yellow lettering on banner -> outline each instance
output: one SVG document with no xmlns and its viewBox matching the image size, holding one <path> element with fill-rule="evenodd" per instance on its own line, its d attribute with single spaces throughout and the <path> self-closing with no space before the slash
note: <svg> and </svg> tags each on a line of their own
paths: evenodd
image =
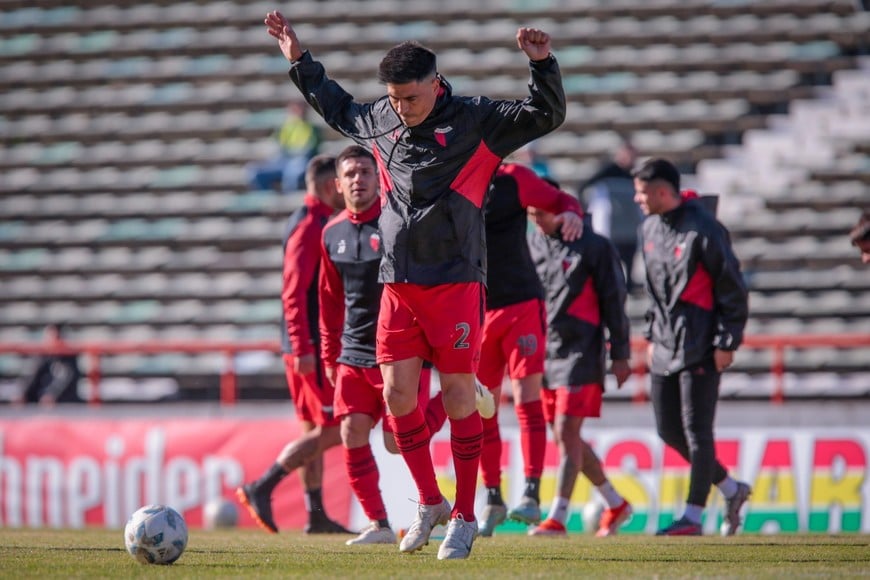
<svg viewBox="0 0 870 580">
<path fill-rule="evenodd" d="M 853 472 L 836 477 L 833 471 L 818 469 L 812 478 L 812 484 L 810 496 L 810 504 L 812 508 L 826 507 L 832 504 L 838 504 L 846 508 L 860 508 L 862 501 L 862 486 L 864 482 L 863 473 Z"/>
<path fill-rule="evenodd" d="M 610 478 L 611 482 L 617 491 L 631 504 L 636 508 L 643 507 L 649 507 L 652 503 L 652 499 L 647 489 L 641 480 L 631 475 L 619 473 L 615 473 Z"/>
<path fill-rule="evenodd" d="M 762 507 L 780 506 L 795 507 L 797 499 L 794 474 L 789 471 L 774 470 L 766 469 L 756 478 L 753 488 L 752 500 L 753 506 Z"/>
</svg>

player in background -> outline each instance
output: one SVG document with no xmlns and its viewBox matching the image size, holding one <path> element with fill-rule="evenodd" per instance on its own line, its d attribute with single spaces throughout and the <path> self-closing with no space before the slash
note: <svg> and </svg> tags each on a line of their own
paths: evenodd
<svg viewBox="0 0 870 580">
<path fill-rule="evenodd" d="M 492 392 L 495 402 L 500 399 L 503 379 L 506 371 L 510 379 L 521 438 L 521 446 L 524 463 L 525 487 L 521 503 L 508 513 L 501 491 L 501 455 L 502 447 L 496 406 L 492 417 L 483 419 L 483 450 L 481 456 L 481 475 L 487 490 L 487 504 L 482 514 L 480 536 L 491 536 L 495 527 L 509 518 L 528 524 L 540 523 L 540 483 L 546 446 L 546 425 L 541 404 L 541 391 L 546 345 L 546 315 L 544 305 L 544 291 L 530 255 L 526 239 L 528 227 L 527 208 L 534 206 L 553 212 L 567 240 L 572 241 L 582 234 L 582 211 L 577 199 L 540 178 L 531 168 L 513 163 L 503 163 L 497 171 L 485 206 L 487 246 L 487 288 L 486 311 L 482 335 L 481 360 L 476 378 Z M 427 418 L 444 411 L 438 395 L 430 403 Z"/>
<path fill-rule="evenodd" d="M 632 508 L 610 483 L 596 454 L 582 436 L 581 431 L 585 418 L 600 417 L 606 372 L 607 342 L 610 347 L 611 370 L 620 388 L 630 375 L 630 351 L 629 320 L 625 312 L 626 282 L 618 253 L 610 241 L 586 226 L 581 237 L 573 241 L 566 240 L 553 213 L 530 207 L 529 215 L 538 228 L 529 234 L 529 247 L 546 293 L 547 331 L 546 387 L 542 393 L 544 414 L 552 429 L 560 454 L 556 495 L 546 520 L 529 531 L 529 535 L 565 535 L 570 501 L 578 474 L 582 472 L 595 487 L 607 505 L 601 516 L 598 536 L 616 535 L 620 525 L 630 517 Z"/>
<path fill-rule="evenodd" d="M 538 29 L 519 28 L 516 43 L 530 61 L 529 97 L 520 100 L 459 97 L 437 71 L 435 54 L 418 43 L 405 41 L 389 50 L 379 65 L 378 78 L 386 87 L 386 95 L 372 103 L 358 103 L 305 51 L 287 19 L 276 10 L 266 16 L 267 30 L 291 64 L 290 76 L 308 102 L 335 130 L 373 151 L 379 167 L 382 208 L 380 224 L 384 254 L 379 277 L 384 286 L 378 323 L 377 358 L 383 374 L 388 415 L 399 449 L 418 488 L 420 502 L 417 515 L 400 544 L 401 552 L 413 552 L 427 545 L 433 526 L 450 522 L 437 554 L 439 559 L 468 558 L 478 530 L 474 508 L 482 433 L 481 418 L 476 410 L 474 375 L 479 359 L 484 306 L 483 285 L 486 275 L 483 203 L 492 176 L 502 159 L 525 144 L 553 130 L 564 121 L 566 103 L 558 66 L 550 50 L 550 36 Z M 452 509 L 438 487 L 430 450 L 430 433 L 416 397 L 423 360 L 430 360 L 439 371 L 444 405 L 451 424 L 451 446 L 456 476 L 456 500 Z"/>
<path fill-rule="evenodd" d="M 282 291 L 283 318 L 282 347 L 286 378 L 303 434 L 283 448 L 276 460 L 258 479 L 237 489 L 237 496 L 261 527 L 275 534 L 278 530 L 272 514 L 271 495 L 278 483 L 295 470 L 299 470 L 304 489 L 309 520 L 304 529 L 305 533 L 352 533 L 327 517 L 322 500 L 323 451 L 341 443 L 338 420 L 333 417 L 333 388 L 324 379 L 319 353 L 318 305 L 317 286 L 320 256 L 320 240 L 324 226 L 331 215 L 345 205 L 335 182 L 335 161 L 333 157 L 318 154 L 309 162 L 306 173 L 306 193 L 303 206 L 294 212 L 288 220 L 284 238 L 283 282 Z"/>
<path fill-rule="evenodd" d="M 323 234 L 319 290 L 321 350 L 327 378 L 335 387 L 335 416 L 341 420 L 341 436 L 344 447 L 345 463 L 351 486 L 370 523 L 356 538 L 348 540 L 346 544 L 396 544 L 396 536 L 390 526 L 379 486 L 379 471 L 369 442 L 372 429 L 384 414 L 383 381 L 375 356 L 375 337 L 382 286 L 378 281 L 381 247 L 379 230 L 378 177 L 375 159 L 369 151 L 356 144 L 344 149 L 336 159 L 337 185 L 344 197 L 345 209 L 327 224 Z"/>
<path fill-rule="evenodd" d="M 716 484 L 727 500 L 722 535 L 734 535 L 741 523 L 740 510 L 752 492 L 748 484 L 734 480 L 716 458 L 714 424 L 721 375 L 732 363 L 735 352 L 741 344 L 748 315 L 748 294 L 725 227 L 691 195 L 681 196 L 679 171 L 670 161 L 653 157 L 633 171 L 637 202 L 646 216 L 642 229 L 647 294 L 650 298 L 645 335 L 650 342 L 648 355 L 651 381 L 651 399 L 660 438 L 690 463 L 690 479 L 685 510 L 681 518 L 659 531 L 657 535 L 702 535 L 701 519 L 712 484 Z"/>
</svg>

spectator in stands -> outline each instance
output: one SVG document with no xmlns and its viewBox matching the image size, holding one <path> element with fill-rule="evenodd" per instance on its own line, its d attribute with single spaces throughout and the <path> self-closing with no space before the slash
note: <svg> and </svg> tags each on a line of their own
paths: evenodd
<svg viewBox="0 0 870 580">
<path fill-rule="evenodd" d="M 250 163 L 247 168 L 250 190 L 272 190 L 278 187 L 285 193 L 300 190 L 305 187 L 305 173 L 307 164 L 320 148 L 320 136 L 318 128 L 306 119 L 306 108 L 303 102 L 297 100 L 289 103 L 287 107 L 287 117 L 274 136 L 278 150 L 273 158 L 263 161 Z"/>
<path fill-rule="evenodd" d="M 601 514 L 598 536 L 616 535 L 620 526 L 633 514 L 631 506 L 609 481 L 597 455 L 580 434 L 586 417 L 600 417 L 607 365 L 608 341 L 612 371 L 620 388 L 630 375 L 630 323 L 625 310 L 626 286 L 617 251 L 606 238 L 585 227 L 580 239 L 570 240 L 554 214 L 540 208 L 529 208 L 529 216 L 538 228 L 528 235 L 529 249 L 546 294 L 547 331 L 546 386 L 541 395 L 546 422 L 551 426 L 560 454 L 556 493 L 547 519 L 529 531 L 530 535 L 565 536 L 570 502 L 578 474 L 582 472 L 595 487 L 608 506 Z"/>
<path fill-rule="evenodd" d="M 636 200 L 647 217 L 642 226 L 643 253 L 646 269 L 646 287 L 650 298 L 645 335 L 650 342 L 648 355 L 651 378 L 651 395 L 658 432 L 662 440 L 690 463 L 690 481 L 685 511 L 681 518 L 659 531 L 658 535 L 701 535 L 701 517 L 713 482 L 726 497 L 726 513 L 722 531 L 724 535 L 734 535 L 741 523 L 740 510 L 752 491 L 749 486 L 732 478 L 716 457 L 713 429 L 721 375 L 732 363 L 735 352 L 741 344 L 748 315 L 748 296 L 737 259 L 732 250 L 728 230 L 692 195 L 681 196 L 679 171 L 670 161 L 653 157 L 633 172 Z"/>
<path fill-rule="evenodd" d="M 866 264 L 870 264 L 870 211 L 864 211 L 857 223 L 850 233 L 850 240 L 853 245 L 858 248 L 861 254 L 862 263 Z"/>
<path fill-rule="evenodd" d="M 14 402 L 19 403 L 38 403 L 44 406 L 52 406 L 56 403 L 83 402 L 78 393 L 78 382 L 82 375 L 79 367 L 77 354 L 43 354 L 32 360 L 20 383 L 21 389 L 19 396 Z M 64 325 L 60 323 L 51 323 L 44 328 L 44 342 L 47 347 L 64 348 Z"/>
<path fill-rule="evenodd" d="M 333 213 L 345 205 L 336 185 L 335 159 L 329 156 L 317 155 L 309 162 L 306 173 L 307 192 L 304 198 L 304 205 L 290 216 L 284 238 L 284 255 L 282 295 L 283 317 L 282 345 L 287 381 L 304 435 L 285 446 L 275 461 L 259 479 L 237 489 L 237 497 L 249 510 L 253 518 L 267 531 L 277 533 L 278 529 L 272 516 L 271 495 L 278 482 L 298 468 L 305 490 L 309 521 L 303 530 L 307 533 L 352 533 L 326 516 L 322 499 L 323 452 L 341 443 L 338 420 L 333 416 L 333 387 L 325 379 L 319 353 L 318 286 L 321 235 L 326 222 Z"/>
<path fill-rule="evenodd" d="M 631 172 L 637 158 L 637 151 L 629 140 L 624 139 L 608 160 L 591 176 L 579 185 L 578 194 L 591 216 L 594 231 L 610 239 L 617 249 L 624 268 L 629 292 L 637 286 L 632 278 L 632 269 L 638 246 L 639 229 L 643 216 L 634 199 L 635 192 Z"/>
<path fill-rule="evenodd" d="M 380 167 L 382 211 L 380 223 L 384 255 L 379 276 L 384 287 L 378 323 L 377 356 L 383 375 L 389 416 L 400 451 L 418 488 L 420 503 L 416 517 L 399 545 L 402 552 L 415 552 L 427 544 L 434 525 L 449 524 L 437 554 L 439 559 L 468 558 L 478 530 L 474 509 L 482 434 L 481 418 L 476 408 L 474 373 L 479 359 L 486 270 L 483 206 L 489 183 L 500 161 L 519 147 L 557 128 L 564 121 L 566 102 L 558 64 L 552 54 L 549 34 L 534 28 L 519 28 L 515 42 L 529 60 L 530 77 L 526 99 L 500 100 L 454 96 L 451 86 L 437 71 L 435 53 L 415 42 L 404 42 L 389 50 L 379 65 L 378 78 L 386 87 L 386 95 L 372 103 L 357 103 L 302 46 L 287 18 L 275 10 L 266 16 L 267 30 L 291 64 L 290 77 L 308 101 L 334 129 L 373 151 Z M 456 502 L 452 508 L 440 492 L 429 447 L 430 433 L 416 397 L 423 360 L 429 360 L 439 369 L 444 403 L 451 424 L 451 448 L 456 476 Z"/>
</svg>

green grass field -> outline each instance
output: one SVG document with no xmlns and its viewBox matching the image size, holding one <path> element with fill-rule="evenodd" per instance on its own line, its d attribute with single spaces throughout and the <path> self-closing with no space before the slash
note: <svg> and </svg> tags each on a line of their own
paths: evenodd
<svg viewBox="0 0 870 580">
<path fill-rule="evenodd" d="M 192 530 L 187 550 L 172 566 L 150 566 L 137 564 L 124 550 L 122 531 L 97 529 L 75 530 L 0 529 L 0 578 L 57 577 L 277 578 L 297 575 L 346 578 L 423 577 L 552 577 L 693 578 L 697 577 L 758 578 L 870 578 L 870 538 L 866 535 L 798 535 L 683 538 L 661 538 L 634 535 L 603 539 L 577 535 L 562 539 L 532 538 L 513 535 L 478 539 L 470 560 L 442 562 L 436 560 L 437 540 L 416 555 L 399 554 L 397 546 L 347 547 L 343 537 L 308 537 L 296 532 L 269 535 L 256 530 L 218 531 Z"/>
</svg>

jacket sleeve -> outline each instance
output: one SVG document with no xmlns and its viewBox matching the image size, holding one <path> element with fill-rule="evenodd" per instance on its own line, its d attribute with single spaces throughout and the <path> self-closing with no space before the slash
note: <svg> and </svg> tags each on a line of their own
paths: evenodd
<svg viewBox="0 0 870 580">
<path fill-rule="evenodd" d="M 293 232 L 286 243 L 283 266 L 282 296 L 282 305 L 287 326 L 287 331 L 293 353 L 297 356 L 312 354 L 314 350 L 310 327 L 308 307 L 308 289 L 315 280 L 315 275 L 320 257 L 318 249 L 317 231 L 306 221 Z"/>
<path fill-rule="evenodd" d="M 525 208 L 532 207 L 541 209 L 554 214 L 560 214 L 566 211 L 571 211 L 581 216 L 583 212 L 579 203 L 576 198 L 560 190 L 541 178 L 531 169 L 522 165 L 510 163 L 504 166 L 504 173 L 513 177 L 516 181 L 520 204 Z"/>
<path fill-rule="evenodd" d="M 361 104 L 354 101 L 352 95 L 347 92 L 335 81 L 328 77 L 322 64 L 312 58 L 309 52 L 305 51 L 300 59 L 292 64 L 288 74 L 306 100 L 325 121 L 332 128 L 361 145 L 366 146 L 364 140 L 374 135 L 370 104 Z"/>
<path fill-rule="evenodd" d="M 723 350 L 737 350 L 742 342 L 743 334 L 748 318 L 748 292 L 742 277 L 739 262 L 732 249 L 728 232 L 718 221 L 713 221 L 702 241 L 701 261 L 711 277 L 713 285 L 714 308 L 717 316 L 717 327 L 714 339 L 714 347 Z"/>
<path fill-rule="evenodd" d="M 627 295 L 626 281 L 618 254 L 614 246 L 609 240 L 599 237 L 597 241 L 597 258 L 594 270 L 594 285 L 598 296 L 601 319 L 609 334 L 610 352 L 610 360 L 629 360 L 631 355 L 630 342 L 630 322 L 625 310 Z"/>
<path fill-rule="evenodd" d="M 484 116 L 480 120 L 483 139 L 489 150 L 499 157 L 503 158 L 524 145 L 554 130 L 563 123 L 566 115 L 566 100 L 560 71 L 556 59 L 551 56 L 541 61 L 533 61 L 529 63 L 531 76 L 529 84 L 529 97 L 522 100 L 507 100 L 495 101 L 482 97 L 477 98 Z"/>
<path fill-rule="evenodd" d="M 319 322 L 321 345 L 321 356 L 325 366 L 334 367 L 341 352 L 341 340 L 344 324 L 344 292 L 342 278 L 329 255 L 325 243 L 321 240 L 321 261 L 318 290 L 318 296 L 320 309 Z"/>
</svg>

